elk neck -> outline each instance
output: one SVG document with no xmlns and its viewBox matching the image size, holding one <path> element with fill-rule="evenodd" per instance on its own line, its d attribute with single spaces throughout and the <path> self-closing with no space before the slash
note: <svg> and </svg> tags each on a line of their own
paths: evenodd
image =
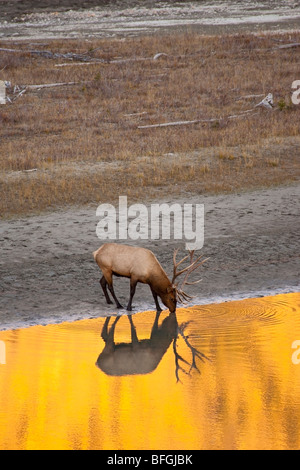
<svg viewBox="0 0 300 470">
<path fill-rule="evenodd" d="M 172 285 L 166 273 L 161 266 L 160 269 L 153 272 L 149 278 L 149 284 L 155 292 L 155 293 L 159 295 L 162 293 L 166 293 L 167 289 Z"/>
</svg>

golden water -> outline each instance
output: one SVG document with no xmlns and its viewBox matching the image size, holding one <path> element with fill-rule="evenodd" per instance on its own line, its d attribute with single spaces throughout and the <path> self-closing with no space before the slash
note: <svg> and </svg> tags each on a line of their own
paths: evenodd
<svg viewBox="0 0 300 470">
<path fill-rule="evenodd" d="M 115 343 L 126 343 L 122 350 L 110 350 L 107 355 L 100 355 L 105 345 L 101 335 L 105 320 L 101 318 L 57 325 L 39 326 L 17 330 L 0 332 L 0 341 L 4 342 L 6 350 L 6 365 L 0 363 L 0 449 L 138 449 L 158 450 L 233 449 L 300 449 L 300 366 L 292 362 L 293 342 L 300 339 L 300 294 L 287 294 L 266 298 L 245 300 L 178 310 L 177 321 L 180 328 L 178 336 L 174 317 L 164 312 L 159 320 L 159 326 L 166 319 L 162 328 L 155 334 L 152 342 L 145 341 L 140 345 L 131 346 L 131 329 L 128 317 L 123 317 L 115 324 Z M 156 312 L 144 312 L 132 317 L 139 340 L 149 339 Z M 196 350 L 208 358 L 194 358 L 200 373 L 194 368 L 187 375 L 179 366 L 189 372 L 190 366 L 179 359 L 179 355 L 190 364 Z M 112 318 L 108 328 L 114 324 Z"/>
</svg>

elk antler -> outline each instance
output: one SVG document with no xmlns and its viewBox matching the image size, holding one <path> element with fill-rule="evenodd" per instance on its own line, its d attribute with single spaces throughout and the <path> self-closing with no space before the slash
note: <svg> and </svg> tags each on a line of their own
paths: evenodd
<svg viewBox="0 0 300 470">
<path fill-rule="evenodd" d="M 180 276 L 185 273 L 185 276 L 180 286 L 176 284 L 176 290 L 179 301 L 183 303 L 190 301 L 193 297 L 183 291 L 184 285 L 194 285 L 202 281 L 202 279 L 192 282 L 188 282 L 188 279 L 191 273 L 198 269 L 204 262 L 206 262 L 209 258 L 202 260 L 203 255 L 198 256 L 195 260 L 193 260 L 194 256 L 194 250 L 189 250 L 189 255 L 186 256 L 177 263 L 177 259 L 178 249 L 174 251 L 173 261 L 174 265 L 173 274 L 172 284 L 174 284 L 176 279 Z M 178 271 L 178 267 L 188 259 L 190 256 L 190 264 L 186 267 Z"/>
</svg>

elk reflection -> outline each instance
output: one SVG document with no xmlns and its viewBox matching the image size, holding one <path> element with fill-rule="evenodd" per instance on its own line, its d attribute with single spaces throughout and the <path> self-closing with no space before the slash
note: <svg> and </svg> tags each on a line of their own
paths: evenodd
<svg viewBox="0 0 300 470">
<path fill-rule="evenodd" d="M 110 328 L 109 325 L 112 317 L 107 317 L 104 324 L 101 335 L 105 343 L 105 347 L 99 356 L 96 365 L 106 374 L 110 376 L 120 376 L 144 374 L 149 374 L 155 370 L 172 343 L 175 360 L 175 374 L 177 381 L 180 381 L 180 372 L 186 374 L 190 374 L 194 369 L 200 372 L 196 362 L 198 358 L 201 362 L 207 359 L 205 355 L 192 346 L 184 332 L 189 322 L 178 325 L 176 313 L 170 313 L 162 322 L 159 327 L 159 320 L 161 313 L 157 311 L 149 339 L 138 340 L 136 329 L 133 322 L 132 315 L 127 315 L 130 325 L 131 339 L 131 343 L 115 343 L 115 332 L 116 326 L 121 317 L 120 316 L 115 318 Z M 190 362 L 179 354 L 177 350 L 177 344 L 179 337 L 182 337 L 191 354 L 191 360 Z M 183 365 L 188 366 L 188 369 Z"/>
</svg>

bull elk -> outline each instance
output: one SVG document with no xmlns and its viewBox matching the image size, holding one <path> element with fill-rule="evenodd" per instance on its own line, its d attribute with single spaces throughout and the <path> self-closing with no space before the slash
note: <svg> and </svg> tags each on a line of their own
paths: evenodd
<svg viewBox="0 0 300 470">
<path fill-rule="evenodd" d="M 192 300 L 191 296 L 183 291 L 184 285 L 191 285 L 196 284 L 202 280 L 188 282 L 189 275 L 198 269 L 207 259 L 202 260 L 202 254 L 194 260 L 194 251 L 190 251 L 189 254 L 178 262 L 177 259 L 178 249 L 174 251 L 173 262 L 173 277 L 171 281 L 155 256 L 150 250 L 144 248 L 127 246 L 114 243 L 108 243 L 101 246 L 98 250 L 93 253 L 94 258 L 100 269 L 103 275 L 100 282 L 107 304 L 113 304 L 109 296 L 108 289 L 111 294 L 116 304 L 117 308 L 123 308 L 115 294 L 113 284 L 113 276 L 128 278 L 130 279 L 130 299 L 127 307 L 127 311 L 132 311 L 132 302 L 136 289 L 138 283 L 149 284 L 154 299 L 157 311 L 162 311 L 158 298 L 160 298 L 164 305 L 173 313 L 176 311 L 177 301 L 182 303 Z M 189 258 L 189 265 L 179 270 L 177 269 Z M 175 282 L 182 274 L 185 274 L 181 285 Z"/>
</svg>

